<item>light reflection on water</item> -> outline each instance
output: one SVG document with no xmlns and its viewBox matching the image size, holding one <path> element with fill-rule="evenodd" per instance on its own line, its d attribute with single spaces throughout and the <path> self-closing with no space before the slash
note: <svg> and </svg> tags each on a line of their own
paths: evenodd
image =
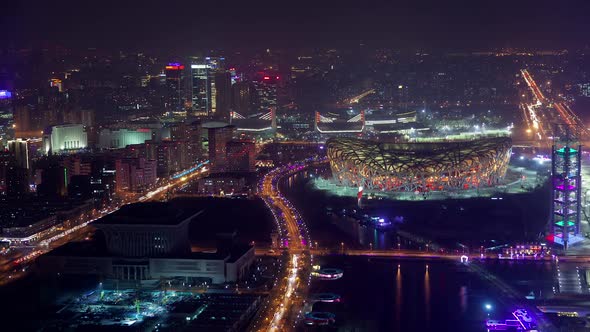
<svg viewBox="0 0 590 332">
<path fill-rule="evenodd" d="M 429 327 L 430 321 L 430 290 L 430 280 L 429 269 L 429 265 L 426 265 L 426 267 L 424 279 L 424 290 L 425 310 L 425 314 L 426 326 Z"/>
<path fill-rule="evenodd" d="M 403 297 L 402 296 L 402 283 L 401 266 L 399 263 L 398 265 L 396 277 L 396 289 L 395 310 L 396 324 L 398 331 L 400 327 L 401 317 L 401 312 L 403 303 L 402 302 Z"/>
</svg>

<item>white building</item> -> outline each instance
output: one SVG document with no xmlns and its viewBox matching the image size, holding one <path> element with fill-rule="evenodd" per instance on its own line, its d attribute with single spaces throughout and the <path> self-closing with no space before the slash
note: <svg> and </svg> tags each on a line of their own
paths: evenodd
<svg viewBox="0 0 590 332">
<path fill-rule="evenodd" d="M 80 150 L 88 147 L 87 134 L 83 125 L 81 124 L 68 124 L 64 125 L 51 126 L 49 132 L 45 133 L 43 140 L 44 150 L 46 154 L 52 153 L 57 154 L 57 153 Z"/>
</svg>

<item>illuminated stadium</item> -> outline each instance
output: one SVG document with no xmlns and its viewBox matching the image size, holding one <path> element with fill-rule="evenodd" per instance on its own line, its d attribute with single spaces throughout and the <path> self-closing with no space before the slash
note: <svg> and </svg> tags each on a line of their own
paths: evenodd
<svg viewBox="0 0 590 332">
<path fill-rule="evenodd" d="M 510 137 L 495 137 L 470 141 L 419 143 L 385 143 L 349 138 L 334 138 L 327 141 L 327 153 L 334 180 L 340 185 L 356 187 L 377 191 L 404 192 L 450 191 L 483 187 L 490 187 L 500 184 L 506 173 L 511 153 L 512 143 Z"/>
</svg>

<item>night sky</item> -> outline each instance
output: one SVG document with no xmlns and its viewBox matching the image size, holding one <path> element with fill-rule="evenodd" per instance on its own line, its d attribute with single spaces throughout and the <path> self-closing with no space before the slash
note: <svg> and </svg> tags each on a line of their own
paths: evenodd
<svg viewBox="0 0 590 332">
<path fill-rule="evenodd" d="M 468 1 L 384 1 L 380 2 L 358 1 L 228 1 L 173 1 L 138 1 L 134 0 L 76 1 L 69 0 L 47 1 L 16 1 L 3 2 L 0 17 L 1 34 L 0 39 L 4 45 L 19 47 L 45 43 L 57 43 L 69 47 L 97 47 L 118 49 L 165 48 L 184 50 L 254 46 L 266 47 L 307 46 L 354 46 L 362 42 L 368 45 L 402 48 L 409 47 L 475 49 L 528 46 L 546 48 L 587 46 L 590 42 L 590 21 L 586 16 L 590 11 L 590 1 L 529 0 L 493 1 L 474 0 Z"/>
</svg>

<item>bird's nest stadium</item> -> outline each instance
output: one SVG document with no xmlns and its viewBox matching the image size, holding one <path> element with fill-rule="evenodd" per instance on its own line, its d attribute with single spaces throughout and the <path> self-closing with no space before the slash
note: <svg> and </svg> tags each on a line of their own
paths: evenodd
<svg viewBox="0 0 590 332">
<path fill-rule="evenodd" d="M 494 137 L 470 141 L 419 143 L 386 143 L 350 138 L 331 138 L 326 144 L 328 157 L 334 179 L 340 185 L 363 188 L 376 191 L 409 192 L 452 191 L 494 186 L 500 183 L 506 173 L 511 154 L 512 140 L 508 137 Z"/>
</svg>

